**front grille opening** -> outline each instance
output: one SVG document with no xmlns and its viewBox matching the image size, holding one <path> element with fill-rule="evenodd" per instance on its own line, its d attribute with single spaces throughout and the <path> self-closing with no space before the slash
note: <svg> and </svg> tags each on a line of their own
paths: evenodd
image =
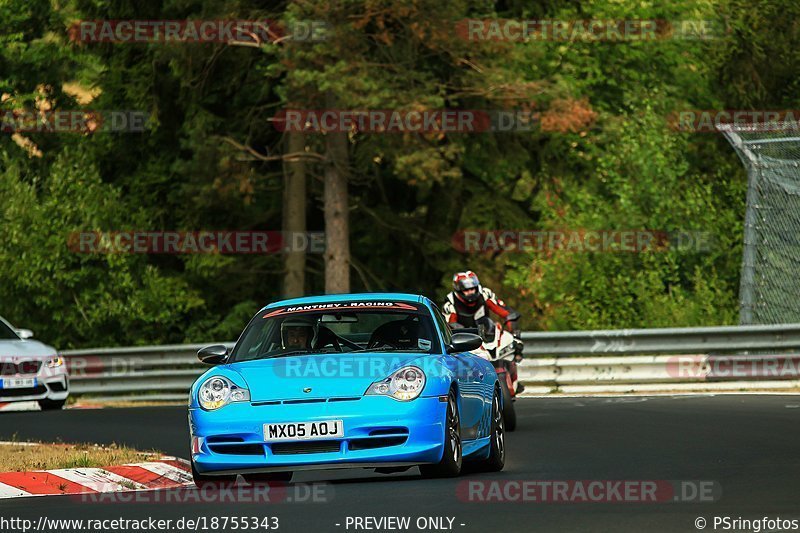
<svg viewBox="0 0 800 533">
<path fill-rule="evenodd" d="M 341 441 L 329 440 L 323 440 L 319 441 L 297 442 L 275 443 L 271 444 L 272 454 L 277 455 L 307 454 L 316 453 L 340 452 L 341 447 Z"/>
<path fill-rule="evenodd" d="M 398 436 L 394 437 L 385 437 L 361 439 L 353 439 L 349 441 L 349 450 L 353 451 L 373 449 L 401 445 L 405 443 L 408 437 L 404 436 Z"/>
<path fill-rule="evenodd" d="M 214 453 L 224 455 L 236 455 L 259 456 L 264 456 L 264 447 L 260 444 L 229 444 L 225 445 L 217 444 L 210 444 L 209 449 Z"/>
<path fill-rule="evenodd" d="M 220 435 L 216 436 L 206 437 L 206 442 L 210 444 L 215 443 L 235 443 L 244 442 L 243 438 L 239 436 L 225 435 Z"/>
<path fill-rule="evenodd" d="M 320 403 L 327 401 L 324 399 L 298 399 L 296 400 L 285 400 L 283 403 L 287 405 L 296 404 Z"/>
<path fill-rule="evenodd" d="M 29 374 L 27 375 L 37 374 L 42 365 L 42 361 L 23 361 L 19 363 L 7 362 L 0 363 L 0 375 L 10 376 L 22 374 L 22 375 Z"/>
<path fill-rule="evenodd" d="M 60 382 L 56 382 L 49 384 L 50 388 L 53 392 L 62 392 L 66 390 L 64 383 Z"/>
<path fill-rule="evenodd" d="M 408 435 L 408 428 L 402 427 L 393 427 L 391 428 L 385 428 L 377 429 L 370 431 L 369 435 L 372 436 L 395 435 Z"/>
<path fill-rule="evenodd" d="M 288 400 L 256 401 L 252 402 L 252 406 L 267 406 L 284 404 L 285 405 L 314 403 L 335 402 L 340 402 L 357 401 L 361 399 L 361 397 L 336 397 L 327 399 L 321 398 L 298 399 Z"/>
<path fill-rule="evenodd" d="M 5 389 L 0 389 L 0 397 L 5 398 L 26 396 L 39 395 L 46 393 L 47 391 L 46 387 L 42 385 L 31 388 Z"/>
</svg>

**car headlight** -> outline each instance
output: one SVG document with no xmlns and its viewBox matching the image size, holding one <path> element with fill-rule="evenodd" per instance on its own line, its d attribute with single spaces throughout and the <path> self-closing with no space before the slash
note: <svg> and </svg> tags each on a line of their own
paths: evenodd
<svg viewBox="0 0 800 533">
<path fill-rule="evenodd" d="M 64 364 L 64 360 L 62 357 L 58 356 L 54 356 L 47 360 L 46 365 L 47 368 L 54 368 L 62 366 Z"/>
<path fill-rule="evenodd" d="M 228 403 L 250 401 L 250 393 L 248 389 L 239 387 L 234 384 L 227 378 L 220 376 L 214 376 L 205 381 L 198 389 L 198 401 L 201 407 L 206 410 L 216 410 L 228 404 Z"/>
<path fill-rule="evenodd" d="M 402 401 L 412 400 L 419 396 L 424 388 L 426 381 L 425 373 L 419 368 L 414 366 L 408 366 L 398 370 L 385 379 L 373 383 L 368 389 L 366 395 L 386 395 Z"/>
</svg>

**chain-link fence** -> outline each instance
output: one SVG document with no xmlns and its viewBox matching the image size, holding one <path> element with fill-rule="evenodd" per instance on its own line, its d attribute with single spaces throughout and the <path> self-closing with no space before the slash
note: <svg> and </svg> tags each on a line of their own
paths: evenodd
<svg viewBox="0 0 800 533">
<path fill-rule="evenodd" d="M 793 122 L 780 123 L 718 126 L 728 139 L 747 168 L 748 176 L 747 206 L 745 215 L 744 250 L 740 288 L 740 324 L 775 324 L 800 322 L 800 124 Z"/>
</svg>

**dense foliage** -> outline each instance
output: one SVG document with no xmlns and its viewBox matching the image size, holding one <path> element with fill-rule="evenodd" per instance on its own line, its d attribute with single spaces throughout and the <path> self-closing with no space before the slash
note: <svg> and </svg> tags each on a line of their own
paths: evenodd
<svg viewBox="0 0 800 533">
<path fill-rule="evenodd" d="M 279 255 L 201 255 L 77 254 L 67 246 L 70 232 L 125 230 L 280 230 L 284 167 L 285 137 L 270 121 L 277 111 L 289 107 L 315 109 L 333 101 L 341 109 L 534 109 L 540 122 L 533 131 L 462 134 L 349 134 L 349 200 L 353 290 L 405 290 L 443 299 L 454 271 L 469 268 L 524 315 L 528 329 L 573 329 L 724 324 L 736 322 L 746 175 L 731 149 L 720 135 L 680 132 L 670 127 L 670 115 L 683 109 L 790 108 L 798 103 L 796 4 L 785 0 L 706 0 L 699 2 L 520 2 L 389 0 L 272 3 L 231 0 L 70 0 L 1 0 L 0 9 L 0 110 L 53 109 L 145 110 L 151 118 L 144 133 L 57 134 L 37 132 L 0 135 L 0 314 L 60 347 L 233 339 L 257 307 L 282 295 L 283 264 Z M 106 19 L 317 19 L 329 22 L 327 41 L 240 47 L 228 44 L 80 43 L 69 40 L 69 26 L 77 20 Z M 648 42 L 527 42 L 467 41 L 453 31 L 454 21 L 468 18 L 716 20 L 724 30 L 713 39 L 664 39 Z M 645 230 L 704 232 L 714 235 L 709 250 L 669 249 L 644 253 L 499 251 L 465 255 L 452 246 L 454 232 L 475 228 L 533 230 Z M 307 229 L 324 232 L 322 164 L 308 159 Z M 310 253 L 307 260 L 306 292 L 324 292 L 324 257 Z M 323 154 L 324 136 L 308 134 L 306 152 Z"/>
</svg>

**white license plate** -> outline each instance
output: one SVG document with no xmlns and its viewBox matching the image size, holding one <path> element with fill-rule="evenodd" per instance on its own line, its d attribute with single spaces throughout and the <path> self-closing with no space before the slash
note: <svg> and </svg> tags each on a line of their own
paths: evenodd
<svg viewBox="0 0 800 533">
<path fill-rule="evenodd" d="M 344 436 L 343 420 L 328 420 L 326 421 L 308 422 L 264 424 L 264 440 L 269 442 L 308 440 L 338 438 Z"/>
<path fill-rule="evenodd" d="M 35 378 L 3 378 L 2 381 L 2 389 L 31 388 L 35 387 Z"/>
</svg>

